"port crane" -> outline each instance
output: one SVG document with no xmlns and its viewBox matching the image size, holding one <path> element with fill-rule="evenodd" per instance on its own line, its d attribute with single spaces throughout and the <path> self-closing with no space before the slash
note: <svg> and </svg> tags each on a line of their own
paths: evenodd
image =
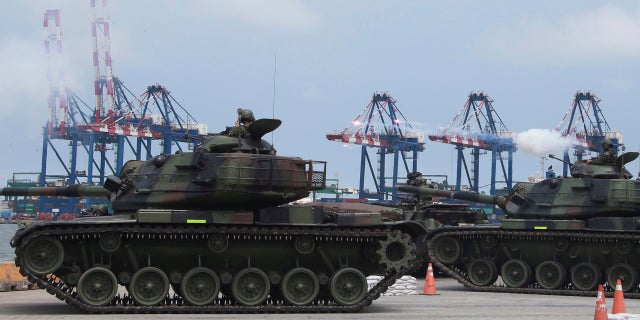
<svg viewBox="0 0 640 320">
<path fill-rule="evenodd" d="M 331 141 L 340 142 L 344 144 L 355 144 L 361 146 L 359 193 L 359 199 L 366 199 L 388 200 L 387 195 L 391 194 L 391 201 L 395 202 L 396 190 L 392 187 L 398 183 L 400 166 L 408 173 L 417 171 L 417 164 L 418 152 L 424 151 L 424 134 L 415 130 L 396 105 L 396 101 L 390 94 L 376 92 L 362 111 L 345 129 L 327 134 L 326 138 Z M 376 191 L 372 192 L 365 190 L 365 180 L 367 168 L 372 177 Z M 387 185 L 387 156 L 392 156 L 393 164 L 390 177 L 392 181 L 391 185 Z M 372 162 L 372 156 L 368 151 L 375 150 L 377 157 L 378 164 L 375 170 Z"/>
<path fill-rule="evenodd" d="M 123 166 L 125 159 L 149 160 L 152 156 L 154 146 L 160 145 L 163 153 L 172 153 L 174 147 L 181 151 L 185 148 L 190 148 L 207 134 L 207 125 L 199 124 L 189 112 L 177 102 L 168 89 L 159 84 L 151 85 L 140 95 L 136 95 L 113 73 L 110 48 L 110 30 L 107 1 L 91 0 L 91 30 L 93 49 L 94 88 L 95 106 L 90 106 L 65 85 L 64 78 L 61 23 L 60 10 L 47 10 L 44 15 L 45 43 L 45 55 L 48 61 L 47 77 L 49 82 L 48 109 L 49 117 L 43 131 L 43 147 L 39 186 L 64 183 L 75 183 L 102 184 L 108 175 L 117 174 Z M 57 208 L 64 212 L 78 212 L 81 208 L 91 204 L 91 199 L 86 199 L 86 204 L 80 204 L 78 198 L 63 199 L 40 197 L 39 202 L 40 212 Z M 64 175 L 53 175 L 48 173 L 51 166 L 49 154 L 54 154 L 58 166 L 64 170 Z M 55 176 L 57 181 L 46 181 Z M 64 181 L 59 180 L 59 176 L 65 176 Z M 125 152 L 132 155 L 125 158 Z M 64 158 L 65 151 L 70 155 Z M 80 163 L 86 160 L 86 166 Z"/>
<path fill-rule="evenodd" d="M 454 145 L 457 151 L 457 160 L 456 191 L 461 190 L 463 168 L 471 191 L 479 192 L 480 155 L 491 151 L 491 171 L 490 194 L 496 194 L 496 178 L 498 161 L 508 192 L 512 187 L 512 165 L 513 153 L 517 150 L 514 140 L 515 136 L 514 132 L 509 131 L 493 107 L 493 101 L 485 92 L 471 92 L 465 104 L 454 117 L 447 127 L 434 134 L 428 136 L 431 141 L 439 142 Z M 472 159 L 470 168 L 463 151 L 470 147 Z M 507 153 L 506 167 L 502 153 Z"/>
<path fill-rule="evenodd" d="M 601 143 L 604 138 L 609 138 L 614 145 L 614 148 L 617 153 L 619 147 L 623 147 L 622 136 L 620 132 L 612 130 L 607 122 L 599 105 L 600 100 L 595 93 L 588 91 L 582 91 L 578 90 L 575 95 L 570 107 L 564 115 L 561 121 L 556 127 L 556 131 L 561 133 L 562 137 L 567 137 L 574 138 L 576 142 L 574 145 L 574 155 L 577 160 L 583 160 L 583 156 L 588 152 L 603 152 Z M 567 176 L 569 171 L 569 163 L 571 163 L 569 156 L 569 150 L 564 150 L 563 176 Z"/>
</svg>

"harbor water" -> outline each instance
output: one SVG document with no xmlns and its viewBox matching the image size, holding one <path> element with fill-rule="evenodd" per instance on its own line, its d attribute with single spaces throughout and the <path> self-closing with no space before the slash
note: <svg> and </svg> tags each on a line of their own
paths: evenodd
<svg viewBox="0 0 640 320">
<path fill-rule="evenodd" d="M 0 261 L 14 261 L 15 257 L 14 249 L 10 245 L 10 241 L 17 229 L 17 224 L 10 224 L 0 224 Z"/>
</svg>

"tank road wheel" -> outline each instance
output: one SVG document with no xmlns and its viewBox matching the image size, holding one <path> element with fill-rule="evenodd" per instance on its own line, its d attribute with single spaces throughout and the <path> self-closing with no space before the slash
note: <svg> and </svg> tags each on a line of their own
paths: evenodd
<svg viewBox="0 0 640 320">
<path fill-rule="evenodd" d="M 289 303 L 293 305 L 306 305 L 313 301 L 319 293 L 319 282 L 315 274 L 310 270 L 306 268 L 294 268 L 285 275 L 282 281 L 281 288 L 284 299 Z"/>
<path fill-rule="evenodd" d="M 169 289 L 170 285 L 167 275 L 160 269 L 153 267 L 146 267 L 137 271 L 132 277 L 129 286 L 129 290 L 132 297 L 138 304 L 146 306 L 156 305 L 162 301 L 166 296 Z"/>
<path fill-rule="evenodd" d="M 185 301 L 192 305 L 200 306 L 201 305 L 207 305 L 213 302 L 217 297 L 220 290 L 221 283 L 217 274 L 211 269 L 203 267 L 196 267 L 189 270 L 184 276 L 180 285 L 180 292 Z"/>
<path fill-rule="evenodd" d="M 636 270 L 631 265 L 624 263 L 617 263 L 610 267 L 607 271 L 607 280 L 611 288 L 615 288 L 617 279 L 620 279 L 622 284 L 622 290 L 625 292 L 629 292 L 637 286 L 638 282 L 638 274 Z"/>
<path fill-rule="evenodd" d="M 524 261 L 520 259 L 511 259 L 504 263 L 501 269 L 501 274 L 503 282 L 508 286 L 513 288 L 522 287 L 528 284 L 530 280 L 531 276 L 531 270 L 528 264 Z"/>
<path fill-rule="evenodd" d="M 62 244 L 56 239 L 52 237 L 39 237 L 30 240 L 26 245 L 22 257 L 23 266 L 29 271 L 37 275 L 45 275 L 55 272 L 62 264 L 64 257 L 64 250 Z"/>
<path fill-rule="evenodd" d="M 261 304 L 267 297 L 270 291 L 270 283 L 269 278 L 265 272 L 259 269 L 250 267 L 241 270 L 234 276 L 231 289 L 234 297 L 240 305 L 253 306 Z"/>
<path fill-rule="evenodd" d="M 118 289 L 116 277 L 109 269 L 102 267 L 94 267 L 83 273 L 78 281 L 77 290 L 78 295 L 81 300 L 91 306 L 103 306 L 109 303 L 115 296 Z"/>
<path fill-rule="evenodd" d="M 567 277 L 565 269 L 562 264 L 556 261 L 548 260 L 539 264 L 536 268 L 535 272 L 535 276 L 536 280 L 540 286 L 546 289 L 557 289 L 563 286 L 566 282 Z"/>
<path fill-rule="evenodd" d="M 329 285 L 329 288 L 331 295 L 335 301 L 341 305 L 352 305 L 361 301 L 367 293 L 368 287 L 366 278 L 362 272 L 354 268 L 346 267 L 348 268 L 343 268 L 335 272 L 331 277 Z"/>
<path fill-rule="evenodd" d="M 399 273 L 401 269 L 410 267 L 415 253 L 415 244 L 411 242 L 409 236 L 398 232 L 387 234 L 387 238 L 379 242 L 379 248 L 376 252 L 380 258 L 379 263 L 386 265 L 387 271 L 392 269 Z"/>
<path fill-rule="evenodd" d="M 575 287 L 580 290 L 587 291 L 593 290 L 597 287 L 601 280 L 601 271 L 598 266 L 592 263 L 588 262 L 582 262 L 577 264 L 572 268 L 570 273 L 572 282 Z"/>
<path fill-rule="evenodd" d="M 481 286 L 485 286 L 493 284 L 496 280 L 498 275 L 497 268 L 495 264 L 492 260 L 485 258 L 480 258 L 482 259 L 477 259 L 472 262 L 471 263 L 468 268 L 468 275 L 469 279 L 474 285 Z"/>
<path fill-rule="evenodd" d="M 462 255 L 462 246 L 459 240 L 455 238 L 451 237 L 444 237 L 436 242 L 434 249 L 436 258 L 441 262 L 447 264 L 452 264 L 458 262 Z"/>
</svg>

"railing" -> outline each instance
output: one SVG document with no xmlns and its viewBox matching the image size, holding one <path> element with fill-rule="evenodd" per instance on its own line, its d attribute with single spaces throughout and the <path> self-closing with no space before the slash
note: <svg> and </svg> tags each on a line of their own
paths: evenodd
<svg viewBox="0 0 640 320">
<path fill-rule="evenodd" d="M 249 188 L 261 188 L 273 190 L 307 190 L 307 191 L 324 189 L 326 181 L 326 162 L 309 160 L 303 160 L 298 158 L 259 156 L 227 156 L 223 164 L 218 167 L 217 174 L 218 181 L 223 185 L 232 186 L 239 186 Z"/>
</svg>

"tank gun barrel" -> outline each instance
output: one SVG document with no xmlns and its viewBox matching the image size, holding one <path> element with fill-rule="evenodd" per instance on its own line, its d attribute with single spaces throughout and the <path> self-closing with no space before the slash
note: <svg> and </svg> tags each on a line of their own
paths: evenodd
<svg viewBox="0 0 640 320">
<path fill-rule="evenodd" d="M 0 189 L 0 195 L 5 196 L 42 196 L 75 197 L 107 197 L 111 195 L 111 192 L 101 186 L 90 185 L 86 184 L 76 184 L 63 187 L 8 187 Z"/>
<path fill-rule="evenodd" d="M 506 198 L 503 196 L 493 196 L 467 191 L 450 191 L 423 187 L 419 187 L 404 185 L 397 185 L 395 188 L 400 191 L 414 194 L 422 196 L 434 196 L 455 199 L 466 201 L 498 205 L 501 207 L 506 203 Z"/>
<path fill-rule="evenodd" d="M 559 161 L 566 164 L 571 168 L 575 167 L 574 166 L 574 164 L 569 162 L 567 162 L 563 159 L 559 158 L 552 154 L 549 154 L 548 157 Z"/>
</svg>

